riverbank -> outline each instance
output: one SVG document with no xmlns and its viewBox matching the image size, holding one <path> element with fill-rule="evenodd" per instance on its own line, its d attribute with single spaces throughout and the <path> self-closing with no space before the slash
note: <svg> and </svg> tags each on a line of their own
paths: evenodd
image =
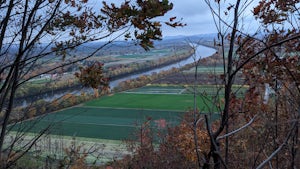
<svg viewBox="0 0 300 169">
<path fill-rule="evenodd" d="M 56 79 L 47 81 L 44 83 L 38 83 L 28 82 L 25 87 L 20 89 L 16 96 L 15 101 L 15 105 L 20 106 L 25 105 L 28 103 L 33 102 L 40 99 L 51 100 L 58 98 L 64 95 L 64 94 L 71 93 L 75 94 L 74 90 L 75 91 L 82 90 L 88 90 L 81 85 L 72 75 L 68 74 L 69 77 L 60 77 Z M 193 50 L 191 48 L 189 51 L 185 52 L 178 56 L 171 56 L 166 58 L 162 60 L 158 60 L 155 62 L 144 65 L 138 66 L 138 69 L 130 71 L 131 72 L 125 72 L 120 69 L 120 73 L 116 75 L 110 75 L 109 80 L 110 78 L 110 88 L 112 89 L 118 85 L 116 82 L 129 77 L 136 76 L 140 75 L 158 68 L 163 68 L 170 65 L 180 62 L 189 58 L 193 54 Z"/>
<path fill-rule="evenodd" d="M 88 92 L 92 89 L 83 88 L 79 85 L 74 87 L 67 87 L 60 90 L 54 91 L 45 92 L 44 95 L 40 92 L 40 93 L 19 99 L 16 106 L 20 107 L 15 112 L 24 112 L 21 110 L 25 108 L 24 111 L 28 112 L 27 118 L 37 115 L 45 114 L 46 113 L 75 105 L 80 103 L 80 102 L 89 100 L 94 98 L 92 92 Z M 186 59 L 169 65 L 153 69 L 145 72 L 134 74 L 117 79 L 110 82 L 111 89 L 117 88 L 111 91 L 116 92 L 126 90 L 133 88 L 140 87 L 155 80 L 175 73 L 183 69 L 181 68 L 187 69 L 194 66 L 194 61 L 199 59 L 203 59 L 213 55 L 216 52 L 215 49 L 209 48 L 205 46 L 197 45 L 197 49 L 195 51 L 196 54 L 202 54 L 197 56 L 191 55 Z M 31 107 L 29 111 L 26 108 L 27 104 L 30 103 Z M 18 119 L 19 115 L 14 116 Z M 34 104 L 31 102 L 35 102 Z"/>
</svg>

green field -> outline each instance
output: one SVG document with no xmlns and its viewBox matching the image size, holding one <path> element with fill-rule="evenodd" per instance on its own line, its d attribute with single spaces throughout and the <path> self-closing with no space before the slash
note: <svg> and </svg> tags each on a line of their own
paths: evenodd
<svg viewBox="0 0 300 169">
<path fill-rule="evenodd" d="M 145 94 L 123 93 L 119 93 L 112 96 L 108 96 L 85 103 L 86 106 L 103 107 L 109 107 L 116 108 L 121 107 L 126 108 L 147 109 L 166 110 L 181 111 L 185 111 L 193 107 L 193 96 L 189 94 L 177 94 L 179 95 L 171 94 Z M 199 101 L 200 107 L 204 107 L 206 105 L 201 104 Z M 198 100 L 202 99 L 200 98 L 202 97 L 198 96 Z"/>
<path fill-rule="evenodd" d="M 129 93 L 144 94 L 181 94 L 185 89 L 185 87 L 176 85 L 177 86 L 161 86 L 150 85 L 139 88 L 133 89 L 132 89 L 125 92 L 125 93 Z"/>
<path fill-rule="evenodd" d="M 171 50 L 167 49 L 163 49 L 159 50 L 151 50 L 143 53 L 135 54 L 130 54 L 115 56 L 118 58 L 123 58 L 127 59 L 132 58 L 141 58 L 152 57 L 159 56 L 159 57 L 163 56 L 167 56 L 167 54 L 171 54 Z"/>
<path fill-rule="evenodd" d="M 126 91 L 125 93 L 148 94 L 177 94 L 175 95 L 181 94 L 185 94 L 190 95 L 194 93 L 194 86 L 192 85 L 187 85 L 183 86 L 177 85 L 172 86 L 172 85 L 167 86 L 157 85 L 150 85 L 143 87 Z M 211 85 L 197 85 L 196 88 L 196 95 L 200 95 L 198 97 L 198 101 L 201 102 L 201 97 L 202 99 L 204 94 L 205 95 L 209 97 L 213 97 L 217 95 L 223 96 L 225 92 L 224 87 L 225 86 Z M 232 87 L 232 91 L 238 96 L 243 96 L 246 91 L 248 90 L 248 86 L 234 85 Z"/>
<path fill-rule="evenodd" d="M 29 83 L 34 84 L 42 84 L 53 81 L 49 78 L 39 78 L 41 79 L 36 78 L 38 79 L 34 79 L 30 81 L 29 82 Z"/>
<path fill-rule="evenodd" d="M 50 134 L 60 135 L 82 137 L 103 139 L 116 140 L 123 140 L 133 136 L 135 132 L 139 127 L 147 118 L 151 117 L 153 120 L 153 127 L 156 127 L 155 120 L 162 119 L 166 119 L 169 125 L 173 125 L 178 123 L 182 115 L 182 112 L 163 111 L 153 110 L 122 109 L 106 108 L 96 108 L 86 107 L 75 107 L 68 109 L 55 113 L 50 114 L 44 117 L 41 117 L 34 120 L 28 121 L 21 123 L 15 127 L 15 131 L 18 127 L 23 128 L 30 128 L 34 123 L 34 127 L 29 132 L 38 132 L 47 127 L 47 126 L 51 126 Z"/>
<path fill-rule="evenodd" d="M 127 138 L 132 138 L 143 122 L 150 118 L 152 119 L 152 128 L 157 128 L 155 120 L 163 119 L 166 120 L 167 124 L 172 126 L 179 123 L 184 113 L 193 107 L 193 94 L 180 94 L 188 88 L 177 86 L 147 86 L 142 88 L 136 89 L 121 93 L 117 93 L 110 96 L 105 96 L 68 109 L 53 113 L 31 120 L 25 121 L 16 125 L 13 130 L 26 127 L 29 130 L 26 132 L 31 132 L 35 133 L 40 131 L 49 126 L 51 126 L 50 134 L 91 138 L 115 140 L 123 140 Z M 203 112 L 207 112 L 210 110 L 215 110 L 210 102 L 199 95 L 197 98 L 197 107 Z"/>
<path fill-rule="evenodd" d="M 220 96 L 224 96 L 225 92 L 225 91 L 224 87 L 222 87 L 215 85 L 201 85 L 196 87 L 196 93 L 202 95 L 207 95 L 212 97 L 213 96 L 219 95 Z M 236 85 L 237 86 L 232 86 L 232 92 L 238 96 L 244 96 L 244 95 L 248 89 L 248 86 L 244 86 Z M 191 94 L 195 91 L 194 90 L 193 86 L 187 86 L 183 92 L 181 93 L 184 94 Z"/>
<path fill-rule="evenodd" d="M 198 66 L 197 71 L 197 73 L 209 73 L 216 74 L 220 74 L 224 73 L 224 68 L 220 66 L 215 66 L 217 67 L 211 66 L 212 67 L 204 66 Z M 197 68 L 194 67 L 188 70 L 184 71 L 184 73 L 195 73 L 195 69 Z"/>
</svg>

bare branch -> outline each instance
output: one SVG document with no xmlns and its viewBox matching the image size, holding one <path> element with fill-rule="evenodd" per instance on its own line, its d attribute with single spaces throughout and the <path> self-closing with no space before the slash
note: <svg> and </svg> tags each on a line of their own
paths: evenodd
<svg viewBox="0 0 300 169">
<path fill-rule="evenodd" d="M 217 137 L 217 140 L 223 139 L 237 133 L 242 130 L 246 128 L 252 124 L 257 116 L 258 115 L 256 115 L 252 118 L 251 119 L 248 123 L 241 127 L 233 131 L 222 136 Z"/>
<path fill-rule="evenodd" d="M 267 46 L 259 51 L 253 55 L 251 56 L 247 59 L 232 72 L 231 77 L 235 76 L 235 74 L 237 74 L 248 62 L 261 54 L 266 51 L 272 48 L 283 44 L 289 41 L 293 40 L 298 39 L 300 38 L 300 34 L 296 34 L 296 35 L 280 41 L 271 45 Z"/>
<path fill-rule="evenodd" d="M 275 157 L 287 143 L 290 138 L 291 137 L 294 130 L 297 126 L 297 122 L 296 121 L 293 125 L 293 126 L 289 132 L 286 138 L 282 144 L 266 159 L 255 169 L 260 169 L 264 167 L 267 163 Z"/>
</svg>

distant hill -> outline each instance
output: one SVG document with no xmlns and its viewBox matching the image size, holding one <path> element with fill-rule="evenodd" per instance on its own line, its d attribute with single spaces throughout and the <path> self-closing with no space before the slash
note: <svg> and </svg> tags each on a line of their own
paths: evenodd
<svg viewBox="0 0 300 169">
<path fill-rule="evenodd" d="M 168 36 L 164 37 L 161 41 L 155 41 L 154 44 L 155 48 L 160 48 L 165 47 L 171 44 L 181 45 L 186 43 L 189 42 L 209 42 L 213 41 L 214 37 L 215 39 L 217 35 L 216 33 L 214 34 L 203 34 L 187 36 L 182 35 L 174 36 Z M 131 41 L 116 41 L 106 46 L 96 53 L 96 55 L 103 55 L 120 53 L 143 50 L 140 46 Z M 96 42 L 92 42 L 84 44 L 80 46 L 73 50 L 68 50 L 68 54 L 71 56 L 85 56 L 90 54 L 98 48 L 104 45 L 107 42 L 103 42 L 100 41 Z M 45 43 L 45 44 L 41 43 L 32 50 L 31 51 L 29 55 L 34 55 L 38 54 L 43 51 L 44 52 L 50 52 L 52 47 L 54 47 L 53 43 L 50 45 Z M 8 45 L 4 45 L 4 48 L 9 47 L 8 54 L 9 56 L 14 57 L 15 53 L 17 53 L 19 45 L 15 44 L 14 44 L 10 46 Z M 44 58 L 45 59 L 54 57 L 58 57 L 53 53 Z"/>
<path fill-rule="evenodd" d="M 184 40 L 199 41 L 199 40 L 202 41 L 211 41 L 215 38 L 217 37 L 217 33 L 214 33 L 210 34 L 204 34 L 192 35 L 186 36 L 182 35 L 174 36 L 168 36 L 164 37 L 163 41 L 164 40 Z"/>
</svg>

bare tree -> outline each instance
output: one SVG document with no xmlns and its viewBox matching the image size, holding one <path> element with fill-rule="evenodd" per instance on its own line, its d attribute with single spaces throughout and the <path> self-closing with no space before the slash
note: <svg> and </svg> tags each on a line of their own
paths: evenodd
<svg viewBox="0 0 300 169">
<path fill-rule="evenodd" d="M 252 8 L 252 15 L 258 22 L 257 31 L 247 32 L 243 28 L 249 26 L 243 23 L 243 17 L 250 6 L 253 6 L 254 1 L 250 0 L 238 0 L 232 4 L 228 4 L 224 1 L 211 1 L 205 0 L 212 13 L 215 25 L 218 31 L 218 37 L 215 42 L 223 58 L 224 77 L 222 75 L 223 85 L 225 91 L 223 107 L 220 113 L 220 118 L 217 123 L 217 127 L 212 128 L 206 115 L 206 124 L 211 143 L 210 158 L 212 159 L 214 168 L 219 168 L 244 167 L 247 165 L 253 168 L 261 168 L 267 164 L 272 168 L 281 168 L 285 166 L 291 166 L 291 168 L 296 167 L 295 158 L 298 153 L 296 149 L 299 142 L 295 141 L 299 134 L 298 124 L 299 122 L 299 86 L 298 79 L 299 73 L 294 70 L 299 68 L 294 60 L 298 60 L 299 48 L 297 48 L 299 41 L 299 19 L 296 17 L 299 13 L 297 6 L 299 2 L 293 1 L 261 1 Z M 236 79 L 240 73 L 242 73 L 249 88 L 245 95 L 241 98 L 237 98 L 232 88 Z M 276 95 L 264 103 L 262 94 L 265 90 L 265 84 L 268 84 Z M 246 144 L 243 150 L 250 152 L 244 154 L 238 153 L 236 144 L 245 142 Z M 205 167 L 207 168 L 211 167 L 209 158 Z M 288 159 L 289 163 L 284 163 L 283 158 Z M 281 88 L 277 88 L 280 82 Z"/>
<path fill-rule="evenodd" d="M 13 110 L 16 91 L 29 80 L 62 67 L 82 61 L 92 56 L 97 52 L 115 40 L 121 37 L 134 40 L 146 50 L 153 46 L 152 40 L 158 40 L 162 38 L 161 29 L 161 22 L 155 21 L 155 17 L 162 16 L 167 12 L 172 9 L 173 5 L 166 0 L 142 1 L 130 2 L 132 1 L 125 1 L 118 7 L 114 4 L 106 4 L 104 1 L 101 6 L 95 2 L 68 0 L 10 0 L 6 1 L 0 0 L 0 74 L 1 78 L 0 93 L 1 130 L 0 135 L 0 154 L 1 168 L 8 168 L 14 164 L 18 159 L 22 157 L 47 130 L 44 130 L 36 137 L 20 150 L 16 149 L 14 140 L 9 147 L 4 147 L 5 136 L 7 136 L 9 131 L 9 125 Z M 89 53 L 84 56 L 78 56 L 70 51 L 90 42 L 99 40 L 105 40 L 106 42 L 97 47 Z M 58 58 L 62 60 L 54 66 L 41 70 L 36 67 L 53 61 Z M 171 23 L 170 21 L 164 23 L 174 27 L 184 25 L 172 19 Z M 24 134 L 15 137 L 20 139 Z"/>
</svg>

